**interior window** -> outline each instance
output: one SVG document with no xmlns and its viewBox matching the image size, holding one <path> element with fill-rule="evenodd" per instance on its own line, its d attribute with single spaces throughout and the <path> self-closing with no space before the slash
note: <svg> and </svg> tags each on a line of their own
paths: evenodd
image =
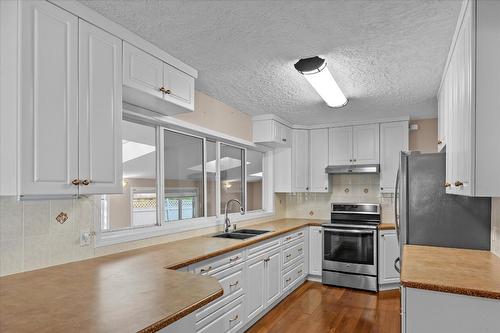
<svg viewBox="0 0 500 333">
<path fill-rule="evenodd" d="M 216 161 L 217 157 L 216 154 L 217 144 L 215 141 L 207 140 L 206 143 L 206 167 L 207 189 L 207 216 L 216 216 Z"/>
<path fill-rule="evenodd" d="M 247 210 L 250 211 L 260 210 L 264 207 L 262 205 L 263 197 L 263 160 L 264 154 L 261 152 L 249 149 L 247 149 L 246 164 L 247 186 Z"/>
<path fill-rule="evenodd" d="M 195 218 L 204 216 L 204 181 L 203 176 L 204 172 L 203 155 L 203 139 L 176 132 L 165 130 L 164 133 L 164 194 L 165 222 Z"/>
<path fill-rule="evenodd" d="M 241 204 L 244 205 L 244 169 L 242 161 L 244 161 L 244 149 L 220 143 L 220 168 L 221 208 L 220 213 L 225 215 L 225 205 L 228 200 L 232 199 L 236 199 L 240 200 Z M 239 207 L 236 205 L 232 205 L 228 208 L 230 213 L 239 212 Z"/>
<path fill-rule="evenodd" d="M 123 174 L 123 194 L 106 195 L 101 197 L 101 230 L 108 231 L 126 229 L 137 227 L 149 226 L 157 224 L 157 209 L 156 186 L 157 182 L 156 171 L 156 131 L 154 127 L 123 120 L 122 123 L 122 152 Z"/>
</svg>

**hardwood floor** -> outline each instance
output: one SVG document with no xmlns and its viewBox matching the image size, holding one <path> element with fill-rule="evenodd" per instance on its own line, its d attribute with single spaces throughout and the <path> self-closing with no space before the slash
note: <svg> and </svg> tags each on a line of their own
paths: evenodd
<svg viewBox="0 0 500 333">
<path fill-rule="evenodd" d="M 305 333 L 326 332 L 355 333 L 400 333 L 400 295 L 399 290 L 386 291 L 377 293 L 327 286 L 320 283 L 307 281 L 250 328 L 247 332 L 252 333 L 286 333 L 296 332 Z"/>
</svg>

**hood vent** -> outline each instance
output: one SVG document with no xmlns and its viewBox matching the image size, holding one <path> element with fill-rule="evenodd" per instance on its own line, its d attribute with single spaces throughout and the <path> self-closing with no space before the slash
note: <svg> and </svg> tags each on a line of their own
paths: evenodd
<svg viewBox="0 0 500 333">
<path fill-rule="evenodd" d="M 380 171 L 380 164 L 366 164 L 364 165 L 350 165 L 330 166 L 326 167 L 325 172 L 329 174 L 349 174 L 353 173 L 358 174 L 378 174 Z"/>
</svg>

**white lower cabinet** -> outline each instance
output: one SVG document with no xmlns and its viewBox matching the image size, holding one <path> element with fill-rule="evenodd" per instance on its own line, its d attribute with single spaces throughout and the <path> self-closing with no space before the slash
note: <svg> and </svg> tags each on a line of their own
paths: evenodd
<svg viewBox="0 0 500 333">
<path fill-rule="evenodd" d="M 260 318 L 284 297 L 300 285 L 307 275 L 307 263 L 308 259 L 307 242 L 307 227 L 291 233 L 255 244 L 245 248 L 190 266 L 190 271 L 196 274 L 206 275 L 217 278 L 224 292 L 223 296 L 199 309 L 194 315 L 194 323 L 191 329 L 185 329 L 184 332 L 241 332 Z"/>
<path fill-rule="evenodd" d="M 401 296 L 402 308 L 402 333 L 409 333 L 433 332 L 448 333 L 463 333 L 478 332 L 489 333 L 500 332 L 500 321 L 498 317 L 500 313 L 500 300 L 494 299 L 441 292 L 410 288 L 403 287 Z"/>
<path fill-rule="evenodd" d="M 308 271 L 309 275 L 321 277 L 322 273 L 322 248 L 323 238 L 322 227 L 318 226 L 313 226 L 309 228 L 309 269 Z"/>
<path fill-rule="evenodd" d="M 381 289 L 384 289 L 384 285 L 395 284 L 393 288 L 399 288 L 400 274 L 396 271 L 395 266 L 395 261 L 399 256 L 399 246 L 395 230 L 381 230 L 379 236 L 379 263 L 378 282 Z"/>
</svg>

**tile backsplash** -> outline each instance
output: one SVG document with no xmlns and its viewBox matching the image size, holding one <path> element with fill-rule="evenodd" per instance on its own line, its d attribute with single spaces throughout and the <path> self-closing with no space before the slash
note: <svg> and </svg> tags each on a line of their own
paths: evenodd
<svg viewBox="0 0 500 333">
<path fill-rule="evenodd" d="M 19 201 L 14 197 L 1 196 L 0 201 L 0 276 L 88 258 L 94 256 L 94 246 L 80 247 L 80 232 L 93 230 L 92 208 L 93 200 L 89 198 L 58 200 L 28 201 Z M 69 218 L 62 224 L 56 221 L 56 217 L 62 212 L 66 213 Z"/>
<path fill-rule="evenodd" d="M 394 223 L 393 208 L 393 200 L 392 195 L 381 195 L 380 190 L 379 175 L 373 174 L 363 174 L 351 175 L 348 174 L 344 175 L 330 175 L 329 180 L 330 191 L 327 193 L 293 193 L 284 195 L 286 202 L 286 217 L 330 219 L 330 203 L 335 202 L 353 202 L 376 203 L 381 203 L 382 207 L 382 221 L 385 223 Z"/>
</svg>

